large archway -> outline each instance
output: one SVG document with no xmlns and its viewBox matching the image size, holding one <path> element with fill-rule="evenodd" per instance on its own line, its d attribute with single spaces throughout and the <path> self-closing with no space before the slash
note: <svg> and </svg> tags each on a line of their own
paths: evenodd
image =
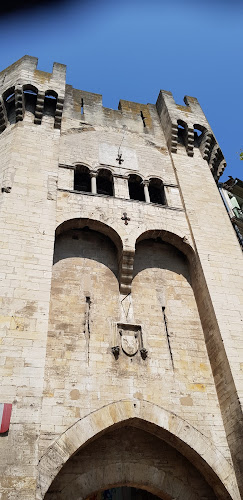
<svg viewBox="0 0 243 500">
<path fill-rule="evenodd" d="M 110 436 L 117 436 L 119 431 L 120 443 L 125 441 L 124 435 L 129 436 L 128 428 L 133 428 L 135 433 L 142 431 L 147 441 L 147 449 L 157 450 L 155 455 L 141 467 L 141 461 L 145 454 L 146 446 L 142 448 L 138 446 L 136 453 L 129 456 L 125 454 L 117 461 L 103 460 L 101 469 L 97 461 L 97 469 L 94 465 L 87 474 L 81 480 L 84 487 L 83 493 L 80 493 L 80 473 L 77 474 L 75 480 L 72 484 L 74 496 L 77 487 L 80 494 L 76 497 L 71 495 L 72 500 L 80 500 L 101 489 L 122 485 L 141 487 L 148 490 L 166 500 L 176 498 L 185 500 L 189 498 L 204 498 L 194 496 L 174 496 L 174 490 L 169 490 L 167 484 L 173 483 L 175 488 L 183 489 L 182 484 L 188 494 L 188 487 L 178 475 L 171 480 L 168 470 L 164 471 L 158 464 L 158 450 L 164 448 L 163 456 L 168 456 L 168 451 L 181 462 L 182 469 L 187 463 L 187 471 L 193 465 L 203 484 L 208 484 L 218 500 L 240 499 L 236 484 L 233 468 L 213 444 L 194 428 L 174 414 L 147 402 L 120 401 L 104 407 L 80 420 L 63 434 L 48 450 L 41 459 L 39 463 L 39 499 L 49 498 L 45 494 L 53 494 L 52 500 L 68 500 L 68 496 L 60 496 L 60 491 L 52 490 L 51 485 L 63 467 L 69 467 L 69 460 L 81 455 L 84 464 L 91 463 L 91 455 L 84 457 L 89 445 L 97 441 L 99 450 L 104 449 L 104 443 L 98 440 L 111 432 Z M 94 446 L 94 458 L 98 456 Z M 135 438 L 133 433 L 133 442 L 140 442 Z M 68 486 L 63 482 L 63 490 Z M 158 440 L 151 444 L 151 440 Z"/>
<path fill-rule="evenodd" d="M 55 479 L 45 496 L 45 500 L 78 500 L 85 499 L 102 500 L 102 493 L 105 489 L 111 500 L 116 500 L 117 495 L 115 491 L 122 486 L 140 488 L 164 500 L 171 500 L 175 498 L 179 500 L 216 500 L 215 494 L 203 477 L 190 462 L 166 442 L 143 429 L 133 426 L 131 421 L 129 425 L 117 426 L 85 446 L 67 462 Z M 153 497 L 147 500 L 154 500 Z"/>
</svg>

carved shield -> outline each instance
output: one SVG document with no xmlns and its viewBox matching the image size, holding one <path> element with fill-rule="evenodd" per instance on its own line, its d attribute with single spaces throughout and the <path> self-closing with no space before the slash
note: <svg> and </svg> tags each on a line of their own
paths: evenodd
<svg viewBox="0 0 243 500">
<path fill-rule="evenodd" d="M 132 335 L 122 335 L 121 339 L 121 343 L 123 351 L 129 356 L 133 356 L 137 353 L 139 346 L 138 339 L 134 334 Z"/>
</svg>

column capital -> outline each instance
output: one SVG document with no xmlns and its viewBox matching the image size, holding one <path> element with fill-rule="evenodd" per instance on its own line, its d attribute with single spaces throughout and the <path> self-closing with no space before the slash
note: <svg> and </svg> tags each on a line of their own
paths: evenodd
<svg viewBox="0 0 243 500">
<path fill-rule="evenodd" d="M 142 181 L 142 185 L 147 186 L 149 186 L 150 180 L 146 179 Z"/>
<path fill-rule="evenodd" d="M 149 180 L 147 179 L 146 179 L 142 181 L 142 183 L 144 187 L 144 191 L 145 201 L 148 203 L 150 203 L 149 185 Z"/>
<path fill-rule="evenodd" d="M 94 170 L 90 170 L 90 176 L 93 177 L 97 177 L 98 176 L 98 172 Z"/>
</svg>

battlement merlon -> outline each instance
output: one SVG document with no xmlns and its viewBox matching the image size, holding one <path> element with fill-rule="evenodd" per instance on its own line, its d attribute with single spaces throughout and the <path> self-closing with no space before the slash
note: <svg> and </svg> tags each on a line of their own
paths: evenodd
<svg viewBox="0 0 243 500">
<path fill-rule="evenodd" d="M 200 105 L 196 97 L 186 96 L 184 98 L 185 105 L 180 105 L 176 103 L 173 96 L 171 92 L 163 90 L 161 90 L 158 97 L 156 105 L 159 111 L 159 107 L 166 107 L 170 115 L 172 120 L 178 120 L 186 121 L 188 125 L 193 128 L 196 124 L 200 124 L 205 127 L 209 130 L 211 130 L 210 126 Z"/>
<path fill-rule="evenodd" d="M 156 103 L 157 110 L 166 139 L 168 148 L 171 153 L 177 153 L 179 129 L 180 127 L 183 134 L 183 141 L 189 157 L 194 156 L 195 132 L 199 131 L 201 135 L 199 142 L 199 148 L 203 157 L 208 163 L 215 179 L 217 180 L 223 172 L 226 166 L 225 159 L 209 124 L 196 97 L 184 96 L 185 105 L 177 105 L 170 91 L 161 90 Z"/>
<path fill-rule="evenodd" d="M 62 64 L 54 62 L 52 73 L 37 70 L 38 58 L 26 55 L 2 71 L 0 73 L 0 80 L 1 92 L 2 94 L 10 88 L 13 87 L 25 85 L 31 85 L 37 88 L 41 92 L 45 92 L 49 90 L 53 90 L 64 99 L 65 92 L 66 76 L 66 66 Z"/>
<path fill-rule="evenodd" d="M 25 112 L 25 99 L 24 92 L 32 91 L 36 94 L 35 118 L 33 123 L 41 125 L 45 103 L 45 99 L 50 96 L 55 99 L 54 127 L 60 130 L 61 126 L 63 106 L 65 97 L 66 75 L 66 66 L 59 63 L 54 63 L 52 73 L 43 72 L 37 69 L 38 58 L 26 55 L 4 70 L 0 74 L 0 83 L 2 96 L 0 96 L 0 129 L 1 133 L 8 125 L 6 113 L 6 101 L 12 98 L 14 93 L 15 99 L 15 108 L 16 122 L 23 120 Z"/>
</svg>

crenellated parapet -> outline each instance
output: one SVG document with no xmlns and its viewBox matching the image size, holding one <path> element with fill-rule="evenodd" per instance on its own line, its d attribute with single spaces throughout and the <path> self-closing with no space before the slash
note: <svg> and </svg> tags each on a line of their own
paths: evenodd
<svg viewBox="0 0 243 500">
<path fill-rule="evenodd" d="M 156 105 L 157 109 L 166 139 L 168 148 L 171 153 L 177 153 L 180 145 L 184 146 L 189 157 L 193 157 L 195 147 L 199 148 L 203 158 L 208 162 L 213 175 L 216 180 L 220 177 L 226 165 L 225 159 L 208 122 L 196 98 L 187 96 L 184 98 L 185 106 L 176 104 L 171 92 L 161 90 Z"/>
<path fill-rule="evenodd" d="M 216 181 L 222 173 L 226 165 L 225 159 L 208 122 L 196 98 L 185 96 L 185 105 L 178 105 L 174 100 L 172 93 L 164 90 L 160 91 L 156 104 L 144 104 L 121 100 L 117 110 L 110 109 L 103 106 L 102 95 L 76 89 L 66 83 L 66 66 L 54 62 L 52 73 L 43 72 L 37 69 L 37 58 L 26 55 L 0 73 L 0 134 L 8 127 L 24 120 L 25 116 L 32 114 L 32 118 L 27 118 L 37 125 L 41 125 L 43 121 L 47 122 L 56 129 L 61 129 L 65 133 L 71 128 L 88 131 L 102 126 L 120 129 L 123 137 L 126 132 L 139 134 L 147 141 L 152 141 L 157 149 L 162 148 L 164 152 L 167 146 L 169 151 L 174 154 L 185 151 L 188 157 L 193 157 L 195 148 L 199 150 L 202 156 L 208 163 L 214 177 Z"/>
<path fill-rule="evenodd" d="M 66 66 L 56 63 L 53 64 L 53 69 L 52 74 L 37 70 L 37 65 L 38 59 L 30 56 L 25 56 L 4 70 L 0 74 L 0 132 L 3 132 L 8 126 L 23 120 L 25 115 L 26 111 L 31 111 L 34 116 L 34 123 L 38 125 L 42 124 L 42 119 L 44 115 L 53 117 L 53 124 L 54 128 L 60 129 L 61 127 L 66 81 Z"/>
</svg>

